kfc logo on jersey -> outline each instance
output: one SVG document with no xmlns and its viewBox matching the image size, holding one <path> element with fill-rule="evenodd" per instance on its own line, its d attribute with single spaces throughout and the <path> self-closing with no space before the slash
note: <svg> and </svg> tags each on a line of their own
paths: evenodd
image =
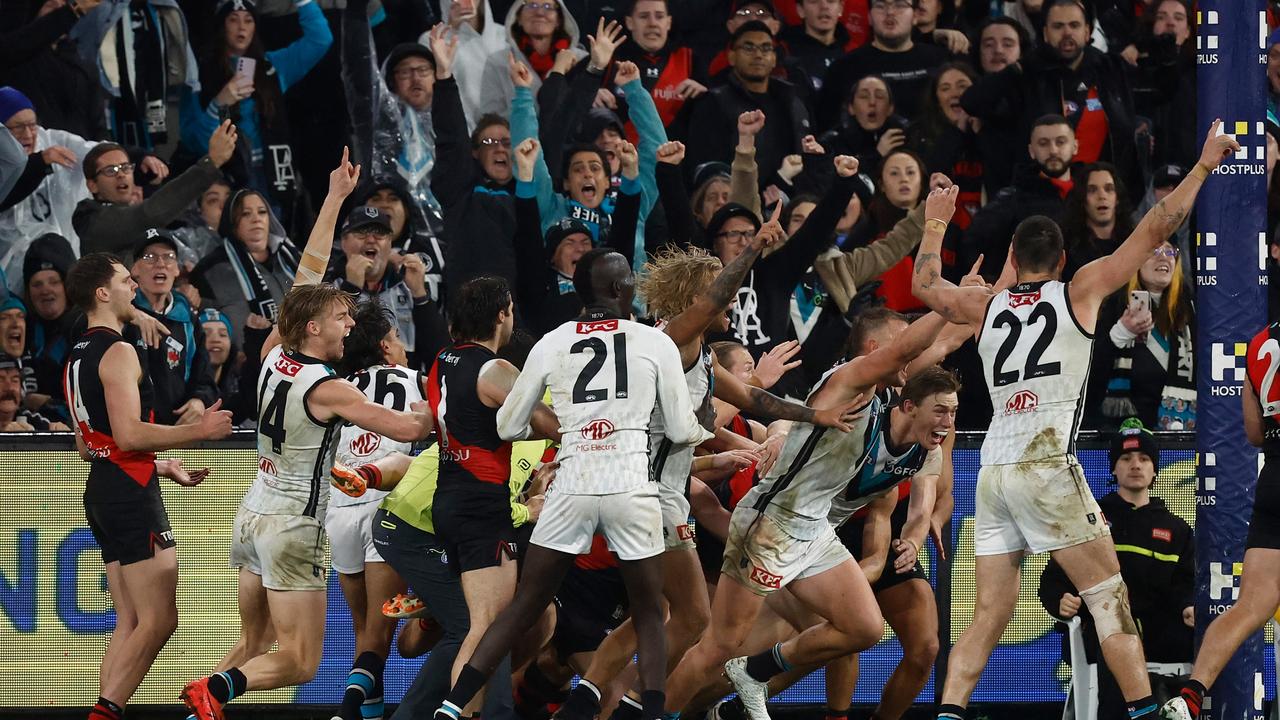
<svg viewBox="0 0 1280 720">
<path fill-rule="evenodd" d="M 614 425 L 609 421 L 605 419 L 596 419 L 584 426 L 581 431 L 582 436 L 587 440 L 598 441 L 603 440 L 611 435 L 614 431 Z"/>
<path fill-rule="evenodd" d="M 1013 394 L 1006 403 L 1005 408 L 1005 414 L 1008 415 L 1029 412 L 1035 410 L 1038 405 L 1038 397 L 1034 392 L 1024 389 Z"/>
<path fill-rule="evenodd" d="M 586 321 L 577 323 L 576 330 L 577 334 L 583 335 L 598 332 L 612 332 L 618 330 L 618 320 L 612 318 L 611 320 L 591 321 Z"/>
<path fill-rule="evenodd" d="M 750 575 L 750 580 L 758 584 L 763 587 L 774 589 L 780 589 L 782 577 L 783 576 L 771 573 L 757 566 L 753 566 Z"/>
<path fill-rule="evenodd" d="M 363 457 L 368 456 L 377 450 L 380 445 L 381 437 L 378 433 L 372 432 L 366 432 L 353 439 L 350 445 L 352 455 Z"/>
<path fill-rule="evenodd" d="M 303 368 L 302 364 L 292 360 L 282 353 L 277 360 L 275 364 L 274 369 L 284 375 L 291 377 L 295 377 Z"/>
<path fill-rule="evenodd" d="M 1041 291 L 1037 289 L 1036 291 L 1028 293 L 1010 293 L 1008 305 L 1009 309 L 1017 308 L 1026 305 L 1032 305 L 1040 301 L 1041 297 Z"/>
<path fill-rule="evenodd" d="M 678 538 L 682 541 L 689 541 L 694 539 L 694 530 L 689 524 L 683 524 L 676 527 L 676 529 Z"/>
</svg>

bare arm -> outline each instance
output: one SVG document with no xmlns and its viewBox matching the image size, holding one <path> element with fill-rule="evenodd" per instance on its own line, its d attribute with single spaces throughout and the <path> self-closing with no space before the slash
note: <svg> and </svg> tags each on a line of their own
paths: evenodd
<svg viewBox="0 0 1280 720">
<path fill-rule="evenodd" d="M 1250 444 L 1256 447 L 1262 447 L 1264 440 L 1264 421 L 1259 400 L 1250 382 L 1246 380 L 1243 384 L 1242 405 L 1245 434 Z"/>
<path fill-rule="evenodd" d="M 330 173 L 329 190 L 321 206 L 299 263 L 294 285 L 311 285 L 320 283 L 328 267 L 335 231 L 342 205 L 346 198 L 355 188 L 360 176 L 360 166 L 351 164 L 349 160 L 349 149 L 344 147 L 341 163 Z"/>
<path fill-rule="evenodd" d="M 1218 134 L 1222 126 L 1219 119 L 1212 124 L 1199 160 L 1175 190 L 1151 208 L 1134 230 L 1115 252 L 1091 262 L 1077 271 L 1070 284 L 1069 290 L 1072 302 L 1095 307 L 1106 297 L 1120 288 L 1137 272 L 1153 251 L 1172 236 L 1185 221 L 1204 182 L 1225 156 L 1240 149 L 1239 144 L 1229 136 Z"/>
<path fill-rule="evenodd" d="M 899 372 L 931 346 L 947 322 L 940 314 L 933 312 L 915 321 L 891 343 L 880 347 L 869 354 L 854 359 L 842 365 L 813 399 L 815 401 L 829 393 L 839 393 L 844 397 L 853 397 L 882 384 L 897 384 Z"/>
<path fill-rule="evenodd" d="M 500 408 L 513 388 L 520 373 L 518 369 L 508 361 L 499 359 L 489 363 L 482 369 L 477 381 L 477 392 L 483 404 L 491 408 Z M 533 434 L 530 439 L 548 439 L 560 442 L 559 421 L 553 411 L 540 401 L 534 407 L 531 419 Z"/>
<path fill-rule="evenodd" d="M 916 256 L 912 281 L 914 295 L 932 309 L 953 323 L 976 325 L 980 323 L 989 300 L 993 293 L 989 288 L 976 286 L 962 287 L 956 285 L 942 276 L 941 248 L 947 227 L 954 210 L 959 190 L 956 186 L 931 191 L 925 202 L 925 214 L 924 233 Z"/>
<path fill-rule="evenodd" d="M 103 385 L 106 407 L 114 441 L 121 450 L 128 452 L 155 452 L 185 446 L 201 440 L 219 439 L 231 433 L 230 413 L 219 409 L 220 401 L 209 408 L 197 423 L 179 426 L 166 426 L 141 421 L 141 403 L 138 386 L 142 371 L 134 348 L 128 343 L 114 343 L 103 356 L 97 371 Z"/>
<path fill-rule="evenodd" d="M 955 432 L 953 428 L 940 447 L 940 470 L 935 487 L 935 497 L 929 531 L 934 540 L 940 558 L 946 558 L 947 551 L 942 534 L 943 529 L 951 519 L 955 505 L 953 492 L 954 476 L 954 468 L 952 457 L 955 441 Z"/>
<path fill-rule="evenodd" d="M 908 516 L 899 537 L 913 543 L 918 553 L 928 538 L 936 497 L 940 462 L 935 459 L 940 451 L 936 450 L 931 453 L 932 457 L 926 463 L 926 467 L 913 477 L 909 501 Z"/>
<path fill-rule="evenodd" d="M 371 401 L 354 385 L 346 380 L 336 379 L 323 382 L 310 391 L 307 399 L 308 409 L 312 416 L 323 421 L 338 417 L 357 426 L 401 442 L 412 442 L 426 438 L 433 428 L 433 420 L 425 403 L 412 403 L 410 412 L 400 412 Z"/>
<path fill-rule="evenodd" d="M 713 536 L 722 542 L 726 541 L 731 517 L 731 512 L 722 506 L 712 490 L 703 482 L 696 478 L 692 478 L 690 486 L 690 500 L 691 510 L 700 530 L 705 530 Z"/>
<path fill-rule="evenodd" d="M 864 523 L 863 534 L 862 557 L 857 560 L 869 583 L 873 583 L 880 578 L 886 567 L 892 532 L 891 525 L 891 516 L 897 503 L 897 490 L 891 490 L 875 500 L 869 506 L 869 511 Z"/>
</svg>

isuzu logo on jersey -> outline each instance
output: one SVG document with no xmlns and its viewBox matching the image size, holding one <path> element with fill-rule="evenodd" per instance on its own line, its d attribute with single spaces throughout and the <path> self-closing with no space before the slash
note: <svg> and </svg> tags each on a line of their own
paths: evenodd
<svg viewBox="0 0 1280 720">
<path fill-rule="evenodd" d="M 282 374 L 291 377 L 296 376 L 303 368 L 302 364 L 292 360 L 283 354 L 281 354 L 275 364 L 274 369 Z"/>
<path fill-rule="evenodd" d="M 380 445 L 381 437 L 378 433 L 372 432 L 365 432 L 353 439 L 350 445 L 352 454 L 358 456 L 368 456 L 377 450 Z"/>
<path fill-rule="evenodd" d="M 614 431 L 614 425 L 609 421 L 605 419 L 596 419 L 584 426 L 581 431 L 582 436 L 586 439 L 596 441 L 602 440 L 610 436 Z"/>
<path fill-rule="evenodd" d="M 1006 415 L 1023 413 L 1035 410 L 1038 405 L 1038 397 L 1033 391 L 1024 389 L 1019 391 L 1011 396 L 1006 403 L 1005 410 Z"/>
<path fill-rule="evenodd" d="M 612 318 L 611 320 L 591 321 L 586 321 L 577 323 L 576 330 L 576 334 L 589 334 L 597 332 L 612 332 L 618 330 L 618 320 Z"/>
</svg>

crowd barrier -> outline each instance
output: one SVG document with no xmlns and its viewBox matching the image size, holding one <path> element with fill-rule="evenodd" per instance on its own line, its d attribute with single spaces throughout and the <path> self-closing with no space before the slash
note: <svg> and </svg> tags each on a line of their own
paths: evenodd
<svg viewBox="0 0 1280 720">
<path fill-rule="evenodd" d="M 97 694 L 97 669 L 114 620 L 98 550 L 85 522 L 80 498 L 88 466 L 78 458 L 66 436 L 6 438 L 0 450 L 4 507 L 0 524 L 0 707 L 61 707 L 90 705 Z M 235 598 L 236 574 L 226 563 L 231 527 L 240 498 L 257 470 L 252 435 L 162 455 L 183 458 L 188 467 L 212 467 L 212 475 L 197 488 L 182 488 L 166 480 L 162 486 L 179 552 L 179 627 L 132 702 L 172 704 L 184 682 L 207 673 L 235 641 L 238 624 Z M 1072 671 L 1061 659 L 1061 637 L 1035 597 L 1045 556 L 1028 561 L 1016 613 L 974 695 L 974 703 L 1062 702 Z M 954 455 L 956 511 L 951 525 L 954 553 L 950 562 L 939 564 L 933 547 L 923 559 L 938 590 L 944 641 L 937 672 L 943 673 L 946 651 L 970 621 L 975 594 L 973 552 L 974 489 L 979 465 L 980 433 L 961 433 Z M 299 688 L 254 694 L 254 703 L 334 704 L 340 701 L 354 646 L 350 618 L 335 576 L 330 578 L 323 660 L 316 678 Z M 1153 490 L 1181 517 L 1195 524 L 1195 455 L 1192 435 L 1162 436 L 1161 470 Z M 872 703 L 902 654 L 888 628 L 883 641 L 863 655 L 855 703 Z M 1100 497 L 1111 490 L 1106 443 L 1084 439 L 1078 454 L 1093 491 Z M 393 652 L 386 670 L 386 700 L 397 703 L 423 660 L 404 660 Z M 820 705 L 825 702 L 822 674 L 817 672 L 778 698 L 781 703 Z M 1275 696 L 1274 638 L 1268 635 L 1264 683 L 1268 699 Z M 931 678 L 919 702 L 933 702 L 936 678 Z"/>
</svg>

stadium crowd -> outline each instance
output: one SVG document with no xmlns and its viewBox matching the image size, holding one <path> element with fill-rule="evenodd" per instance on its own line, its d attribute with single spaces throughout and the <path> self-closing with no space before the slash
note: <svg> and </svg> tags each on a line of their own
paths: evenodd
<svg viewBox="0 0 1280 720">
<path fill-rule="evenodd" d="M 348 198 L 326 280 L 361 298 L 377 297 L 394 312 L 413 367 L 425 370 L 448 339 L 443 312 L 463 282 L 485 273 L 505 278 L 516 291 L 517 334 L 533 340 L 579 311 L 571 280 L 578 257 L 605 244 L 625 253 L 637 270 L 666 244 L 701 247 L 727 263 L 779 202 L 788 239 L 759 258 L 739 289 L 730 331 L 712 338 L 740 342 L 757 362 L 769 353 L 790 361 L 776 392 L 799 397 L 841 353 L 851 319 L 878 303 L 906 313 L 924 309 L 910 292 L 911 259 L 923 222 L 923 198 L 934 186 L 955 183 L 960 205 L 943 245 L 944 272 L 956 282 L 972 267 L 994 281 L 1018 221 L 1039 213 L 1061 222 L 1067 245 L 1066 281 L 1076 269 L 1118 247 L 1145 210 L 1175 187 L 1196 160 L 1193 11 L 1181 0 L 714 0 L 595 2 L 584 0 L 223 0 L 215 6 L 189 0 L 2 0 L 0 118 L 12 138 L 0 165 L 0 268 L 6 275 L 0 373 L 22 381 L 5 384 L 0 413 L 4 430 L 58 430 L 69 422 L 60 373 L 79 319 L 66 301 L 65 272 L 80 254 L 104 249 L 124 256 L 139 286 L 136 303 L 145 313 L 130 334 L 155 385 L 157 422 L 192 423 L 219 398 L 243 427 L 254 424 L 258 355 L 295 270 L 335 159 L 348 144 L 363 170 L 362 185 Z M 1185 225 L 1101 311 L 1083 427 L 1112 430 L 1129 415 L 1156 429 L 1195 429 L 1193 248 Z M 958 427 L 984 430 L 992 409 L 980 382 L 965 383 Z M 945 363 L 965 376 L 981 376 L 973 340 L 957 346 Z M 847 177 L 832 166 L 837 154 L 857 158 L 857 173 Z M 1280 54 L 1272 52 L 1271 89 L 1280 92 Z"/>
</svg>

